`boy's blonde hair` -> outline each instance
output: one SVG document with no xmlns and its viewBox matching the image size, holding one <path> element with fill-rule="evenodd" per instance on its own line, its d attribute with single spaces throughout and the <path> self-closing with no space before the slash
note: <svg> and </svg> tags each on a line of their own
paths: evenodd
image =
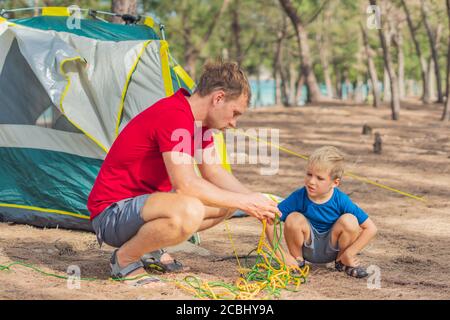
<svg viewBox="0 0 450 320">
<path fill-rule="evenodd" d="M 314 168 L 329 170 L 331 179 L 341 179 L 343 175 L 344 171 L 344 154 L 335 147 L 331 146 L 325 146 L 315 150 L 310 156 L 308 160 L 308 167 L 316 167 Z"/>
</svg>

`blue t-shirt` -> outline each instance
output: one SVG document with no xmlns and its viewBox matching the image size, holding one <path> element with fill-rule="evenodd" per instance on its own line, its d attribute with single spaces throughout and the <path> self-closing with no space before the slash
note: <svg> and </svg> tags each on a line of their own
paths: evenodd
<svg viewBox="0 0 450 320">
<path fill-rule="evenodd" d="M 357 219 L 359 224 L 362 224 L 368 217 L 367 213 L 366 213 L 355 204 L 352 201 L 349 196 L 344 193 L 337 188 L 334 188 L 332 197 L 326 202 L 322 204 L 317 204 L 310 200 L 305 187 L 304 187 L 295 191 L 287 198 L 280 203 L 279 203 L 278 207 L 282 214 L 280 220 L 284 222 L 289 214 L 295 211 L 303 214 L 315 229 L 321 233 L 330 230 L 335 222 L 339 219 L 342 214 L 349 213 L 354 215 Z"/>
</svg>

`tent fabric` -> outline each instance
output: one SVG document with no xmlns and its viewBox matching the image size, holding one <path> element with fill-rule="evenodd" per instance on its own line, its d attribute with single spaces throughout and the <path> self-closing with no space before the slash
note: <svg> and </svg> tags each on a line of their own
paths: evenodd
<svg viewBox="0 0 450 320">
<path fill-rule="evenodd" d="M 93 141 L 83 134 L 63 131 L 39 126 L 7 124 L 2 124 L 0 127 L 0 147 L 5 148 L 27 148 L 61 152 L 96 159 L 104 159 L 104 153 Z"/>
<path fill-rule="evenodd" d="M 10 21 L 16 24 L 46 31 L 51 30 L 59 32 L 63 32 L 72 33 L 81 36 L 97 40 L 106 41 L 118 41 L 141 40 L 161 40 L 154 30 L 145 25 L 128 25 L 114 24 L 96 20 L 92 20 L 82 19 L 80 22 L 80 28 L 69 29 L 67 22 L 67 17 L 49 16 L 38 16 L 38 17 L 15 19 L 11 19 Z"/>
<path fill-rule="evenodd" d="M 45 227 L 59 227 L 92 231 L 86 204 L 88 196 L 106 154 L 122 128 L 136 115 L 160 99 L 181 88 L 192 90 L 194 83 L 180 66 L 174 66 L 170 57 L 168 43 L 158 37 L 155 31 L 147 25 L 117 25 L 94 20 L 81 20 L 81 29 L 71 29 L 66 26 L 67 17 L 51 16 L 41 16 L 26 19 L 0 20 L 0 221 L 9 221 Z M 216 144 L 223 159 L 227 159 L 222 137 L 217 136 Z"/>
<path fill-rule="evenodd" d="M 86 211 L 86 196 L 90 191 L 92 183 L 95 179 L 102 162 L 102 159 L 94 159 L 66 153 L 41 149 L 0 147 L 0 170 L 1 174 L 0 185 L 2 204 L 11 204 L 30 207 L 44 208 L 75 213 L 88 219 L 89 215 Z"/>
<path fill-rule="evenodd" d="M 50 210 L 51 209 L 45 209 L 41 211 L 37 208 L 32 208 L 27 207 L 25 208 L 10 206 L 3 206 L 0 203 L 0 222 L 12 222 L 48 228 L 55 228 L 59 227 L 69 229 L 88 231 L 93 232 L 91 223 L 88 217 L 82 217 L 68 213 Z"/>
<path fill-rule="evenodd" d="M 130 119 L 146 108 L 180 87 L 187 87 L 185 83 L 173 77 L 173 70 L 170 64 L 167 42 L 159 39 L 155 32 L 148 26 L 110 24 L 99 21 L 81 20 L 81 30 L 67 28 L 65 22 L 67 17 L 48 16 L 0 22 L 0 110 L 0 221 L 10 221 L 46 227 L 59 227 L 92 231 L 86 206 L 87 198 L 106 154 L 120 131 Z"/>
<path fill-rule="evenodd" d="M 11 27 L 3 33 L 12 33 L 14 38 L 11 50 L 17 47 L 13 44 L 18 43 L 18 49 L 10 56 L 21 56 L 26 62 L 19 65 L 28 65 L 54 105 L 64 114 L 71 123 L 87 135 L 107 152 L 117 135 L 116 128 L 120 109 L 127 106 L 122 106 L 123 92 L 129 83 L 133 71 L 141 66 L 137 64 L 143 54 L 150 59 L 151 63 L 159 67 L 150 70 L 151 74 L 147 72 L 147 76 L 153 86 L 164 86 L 163 72 L 159 53 L 161 49 L 160 41 L 143 42 L 139 41 L 129 41 L 117 42 L 93 40 L 66 33 L 47 32 L 20 27 Z M 165 95 L 163 91 L 155 100 L 155 95 L 145 94 L 140 101 L 145 100 L 147 104 L 138 106 L 132 105 L 128 106 L 133 109 L 146 107 Z M 2 69 L 2 78 L 9 79 L 15 77 L 20 77 L 26 81 L 21 75 L 14 76 L 12 71 L 5 75 Z M 43 108 L 49 105 L 42 102 L 37 104 Z M 16 108 L 18 113 L 26 108 Z M 6 86 L 0 89 L 6 91 Z M 41 95 L 42 100 L 47 98 Z"/>
</svg>

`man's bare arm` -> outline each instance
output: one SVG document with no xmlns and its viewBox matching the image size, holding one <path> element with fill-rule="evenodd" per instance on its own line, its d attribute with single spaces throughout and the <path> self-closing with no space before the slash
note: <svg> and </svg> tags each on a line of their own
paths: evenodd
<svg viewBox="0 0 450 320">
<path fill-rule="evenodd" d="M 217 186 L 223 189 L 235 192 L 242 193 L 251 193 L 253 192 L 246 187 L 231 173 L 226 170 L 222 165 L 219 157 L 214 147 L 210 147 L 203 150 L 202 157 L 202 162 L 198 166 L 203 178 Z"/>
<path fill-rule="evenodd" d="M 258 193 L 253 193 L 247 194 L 229 191 L 221 188 L 200 177 L 195 173 L 194 166 L 194 161 L 192 157 L 187 154 L 180 152 L 164 152 L 163 157 L 167 171 L 171 181 L 172 185 L 177 192 L 187 195 L 195 197 L 202 201 L 205 205 L 226 208 L 237 208 L 261 220 L 266 219 L 273 219 L 275 214 L 279 214 L 276 203 L 269 199 Z"/>
</svg>

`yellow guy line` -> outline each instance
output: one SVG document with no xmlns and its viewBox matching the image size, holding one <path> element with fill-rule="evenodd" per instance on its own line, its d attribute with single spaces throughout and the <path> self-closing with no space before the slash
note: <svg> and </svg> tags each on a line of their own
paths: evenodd
<svg viewBox="0 0 450 320">
<path fill-rule="evenodd" d="M 374 181 L 361 176 L 355 174 L 351 172 L 345 172 L 345 176 L 346 175 L 362 182 L 370 184 L 380 188 L 388 190 L 408 197 L 417 200 L 425 202 L 427 201 L 424 197 L 420 197 L 388 186 L 383 184 L 378 183 Z M 308 160 L 308 157 L 288 149 L 279 145 L 273 144 L 272 143 L 247 134 L 239 130 L 233 129 L 234 132 L 244 135 L 250 138 L 259 142 L 262 142 L 268 145 L 276 148 L 289 154 L 296 156 L 305 160 Z"/>
<path fill-rule="evenodd" d="M 0 203 L 0 207 L 7 207 L 21 209 L 26 209 L 48 213 L 53 213 L 58 214 L 71 216 L 83 219 L 89 219 L 89 217 L 84 215 L 79 214 L 60 210 L 51 209 L 36 207 L 32 206 L 20 205 L 12 204 Z"/>
<path fill-rule="evenodd" d="M 240 272 L 242 270 L 242 266 L 241 266 L 239 258 L 235 247 L 234 242 L 232 238 L 232 235 L 227 221 L 225 219 L 225 224 L 226 228 L 229 238 L 231 244 L 237 261 L 239 268 Z"/>
<path fill-rule="evenodd" d="M 425 202 L 428 201 L 423 197 L 416 196 L 402 191 L 376 182 L 368 179 L 364 177 L 359 176 L 351 172 L 345 172 L 345 176 L 346 175 L 360 181 L 364 183 L 372 184 L 373 185 L 387 190 L 392 191 L 411 198 L 417 200 Z"/>
</svg>

